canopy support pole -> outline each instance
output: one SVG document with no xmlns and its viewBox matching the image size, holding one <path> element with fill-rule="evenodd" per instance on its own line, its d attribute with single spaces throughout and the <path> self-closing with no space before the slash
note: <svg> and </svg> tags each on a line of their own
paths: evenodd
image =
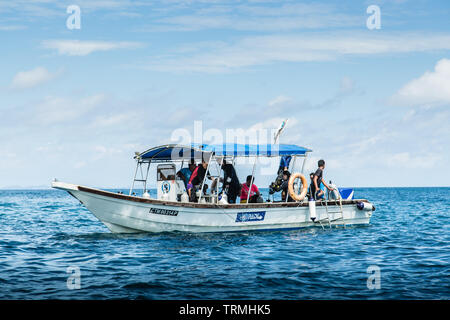
<svg viewBox="0 0 450 320">
<path fill-rule="evenodd" d="M 205 182 L 209 169 L 210 165 L 213 155 L 211 152 L 206 170 L 201 187 L 201 191 L 200 196 L 198 202 L 199 203 L 200 203 L 203 193 L 203 189 Z"/>
<path fill-rule="evenodd" d="M 293 158 L 294 158 L 292 167 L 291 171 L 293 174 L 294 171 L 296 162 L 297 156 L 293 156 Z"/>
<path fill-rule="evenodd" d="M 143 192 L 144 194 L 147 190 L 147 182 L 148 178 L 149 170 L 151 163 L 151 159 L 148 163 L 148 167 L 147 168 L 145 180 L 144 185 L 144 190 Z"/>
<path fill-rule="evenodd" d="M 295 167 L 297 156 L 293 156 L 294 158 L 292 167 L 291 172 L 292 173 L 294 173 Z M 285 201 L 287 204 L 289 197 L 289 192 L 287 192 Z M 295 190 L 294 191 L 295 193 Z"/>
<path fill-rule="evenodd" d="M 137 163 L 134 176 L 133 179 L 132 185 L 129 192 L 129 195 L 131 195 L 134 187 L 134 185 L 136 178 L 137 173 L 139 165 L 139 161 L 138 159 Z"/>
<path fill-rule="evenodd" d="M 308 153 L 305 153 L 305 154 L 302 166 L 301 173 L 302 174 L 304 175 L 304 169 L 307 158 Z"/>
<path fill-rule="evenodd" d="M 215 161 L 216 159 L 216 165 L 218 172 L 218 176 L 216 186 L 216 200 L 218 201 L 219 190 L 219 186 L 221 177 L 221 168 L 223 164 L 223 162 L 225 158 L 223 157 L 220 166 L 219 164 L 216 157 Z"/>
<path fill-rule="evenodd" d="M 305 154 L 302 166 L 301 173 L 303 175 L 305 175 L 304 172 L 305 165 L 307 160 L 307 157 L 308 153 L 305 153 Z M 307 184 L 306 186 L 303 186 L 303 188 L 308 188 Z"/>
<path fill-rule="evenodd" d="M 258 158 L 259 157 L 255 156 L 255 159 L 252 171 L 252 177 L 250 186 L 248 191 L 247 198 L 247 202 L 246 202 L 248 205 L 249 197 L 251 192 L 251 188 L 253 184 L 254 177 L 254 173 L 256 165 L 256 163 Z"/>
</svg>

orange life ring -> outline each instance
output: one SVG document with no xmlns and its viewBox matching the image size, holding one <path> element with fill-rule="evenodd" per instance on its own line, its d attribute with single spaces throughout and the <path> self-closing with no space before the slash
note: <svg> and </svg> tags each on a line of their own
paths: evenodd
<svg viewBox="0 0 450 320">
<path fill-rule="evenodd" d="M 288 185 L 288 189 L 290 197 L 296 201 L 302 201 L 306 196 L 308 188 L 307 185 L 307 181 L 305 177 L 300 173 L 293 173 L 290 177 Z M 298 178 L 300 178 L 302 183 L 302 187 L 300 195 L 296 194 L 293 187 L 294 181 Z"/>
</svg>

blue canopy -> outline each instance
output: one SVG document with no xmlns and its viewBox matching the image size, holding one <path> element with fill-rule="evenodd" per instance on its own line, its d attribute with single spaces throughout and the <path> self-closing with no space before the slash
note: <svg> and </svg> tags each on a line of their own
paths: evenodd
<svg viewBox="0 0 450 320">
<path fill-rule="evenodd" d="M 260 145 L 238 144 L 222 144 L 220 145 L 208 145 L 204 146 L 203 150 L 213 152 L 217 156 L 239 156 L 243 157 L 252 156 L 264 156 L 268 157 L 275 156 L 303 155 L 307 152 L 311 152 L 311 150 L 296 145 L 284 144 L 264 144 Z"/>
<path fill-rule="evenodd" d="M 279 156 L 290 156 L 297 155 L 301 156 L 312 150 L 300 146 L 289 144 L 264 144 L 260 145 L 240 144 L 230 144 L 191 144 L 190 146 L 176 145 L 172 144 L 155 147 L 139 154 L 138 157 L 143 160 L 154 160 L 167 161 L 192 159 L 208 159 L 211 154 L 218 156 L 235 156 L 239 157 L 260 156 L 270 157 Z"/>
</svg>

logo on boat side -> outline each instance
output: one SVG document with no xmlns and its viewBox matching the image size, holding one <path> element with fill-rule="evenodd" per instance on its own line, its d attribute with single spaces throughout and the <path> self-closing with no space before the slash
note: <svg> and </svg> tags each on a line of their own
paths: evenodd
<svg viewBox="0 0 450 320">
<path fill-rule="evenodd" d="M 177 216 L 179 212 L 178 210 L 159 209 L 157 208 L 150 208 L 149 214 L 150 213 L 163 215 L 176 216 Z"/>
<path fill-rule="evenodd" d="M 165 193 L 169 193 L 170 191 L 170 184 L 166 181 L 164 181 L 161 186 L 162 192 Z"/>
<path fill-rule="evenodd" d="M 237 213 L 236 220 L 235 222 L 239 222 L 258 221 L 263 221 L 265 217 L 265 211 L 262 211 L 258 212 L 241 212 Z"/>
</svg>

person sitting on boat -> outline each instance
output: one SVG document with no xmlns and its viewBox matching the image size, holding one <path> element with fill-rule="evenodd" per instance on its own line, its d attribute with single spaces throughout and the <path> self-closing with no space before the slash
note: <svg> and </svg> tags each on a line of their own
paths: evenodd
<svg viewBox="0 0 450 320">
<path fill-rule="evenodd" d="M 197 166 L 192 173 L 188 183 L 187 187 L 189 198 L 191 202 L 197 202 L 197 199 L 196 192 L 200 187 L 204 180 L 207 168 L 208 168 L 208 163 L 204 160 L 202 160 L 202 163 Z M 207 178 L 211 179 L 210 177 Z"/>
<path fill-rule="evenodd" d="M 281 188 L 282 192 L 281 197 L 282 195 L 282 201 L 286 201 L 286 196 L 288 196 L 288 202 L 295 201 L 289 196 L 288 189 L 290 174 L 291 173 L 287 170 L 284 170 L 282 174 L 282 181 Z"/>
<path fill-rule="evenodd" d="M 321 159 L 321 160 L 318 161 L 318 168 L 314 174 L 313 181 L 313 190 L 312 194 L 314 195 L 314 200 L 319 200 L 324 199 L 325 193 L 325 191 L 320 188 L 321 184 L 322 183 L 328 190 L 332 191 L 333 189 L 327 185 L 324 179 L 323 178 L 323 171 L 325 167 L 325 161 Z"/>
<path fill-rule="evenodd" d="M 196 167 L 194 159 L 191 159 L 190 163 L 189 163 L 188 167 L 182 168 L 177 172 L 177 176 L 181 178 L 185 184 L 186 190 L 192 173 L 195 169 Z"/>
<path fill-rule="evenodd" d="M 252 175 L 248 175 L 250 176 L 247 176 L 246 183 L 242 185 L 242 187 L 240 197 L 240 202 L 243 203 L 247 203 L 247 198 L 249 199 L 248 202 L 251 203 L 263 202 L 263 200 L 257 187 L 254 183 L 254 178 Z M 248 196 L 249 192 L 249 188 L 250 190 L 250 196 Z M 251 190 L 250 188 L 251 185 Z"/>
<path fill-rule="evenodd" d="M 234 167 L 232 163 L 227 163 L 224 158 L 221 168 L 224 172 L 223 184 L 222 191 L 227 194 L 227 199 L 228 203 L 236 203 L 236 199 L 241 189 L 241 185 L 238 178 Z"/>
</svg>

